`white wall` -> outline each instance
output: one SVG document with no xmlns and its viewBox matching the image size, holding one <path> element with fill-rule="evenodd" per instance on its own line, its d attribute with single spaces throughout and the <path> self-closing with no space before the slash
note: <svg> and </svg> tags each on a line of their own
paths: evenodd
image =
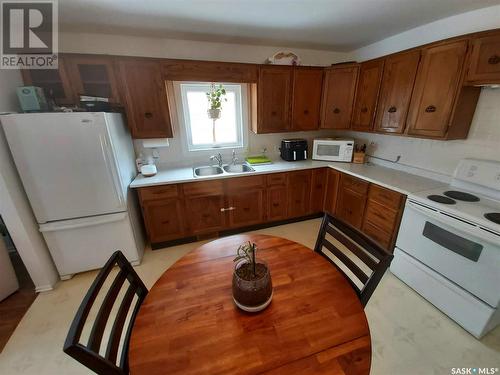
<svg viewBox="0 0 500 375">
<path fill-rule="evenodd" d="M 478 103 L 469 135 L 466 140 L 452 141 L 439 141 L 355 132 L 347 132 L 342 134 L 353 137 L 364 143 L 376 142 L 376 147 L 369 149 L 374 155 L 392 160 L 397 156 L 401 156 L 400 163 L 451 176 L 459 160 L 466 157 L 496 160 L 500 160 L 500 89 L 483 88 Z M 500 28 L 500 5 L 469 12 L 454 16 L 412 29 L 359 49 L 352 52 L 354 59 L 362 61 L 446 38 L 489 29 Z"/>
<path fill-rule="evenodd" d="M 0 213 L 12 237 L 16 247 L 38 291 L 48 290 L 54 287 L 58 280 L 58 275 L 42 236 L 38 230 L 38 226 L 36 222 L 22 185 L 14 165 L 0 123 Z M 0 113 L 18 110 L 17 100 L 14 88 L 22 84 L 20 72 L 12 70 L 0 70 Z"/>
</svg>

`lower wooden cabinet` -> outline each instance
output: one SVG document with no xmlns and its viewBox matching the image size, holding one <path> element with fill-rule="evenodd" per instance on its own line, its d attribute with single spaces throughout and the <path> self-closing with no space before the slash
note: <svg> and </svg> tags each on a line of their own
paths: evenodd
<svg viewBox="0 0 500 375">
<path fill-rule="evenodd" d="M 143 210 L 146 228 L 151 242 L 157 242 L 166 241 L 182 237 L 184 236 L 186 232 L 183 220 L 183 213 L 182 200 L 173 198 L 155 201 L 148 201 L 143 204 Z"/>
<path fill-rule="evenodd" d="M 318 213 L 323 211 L 327 181 L 327 172 L 328 172 L 326 168 L 321 168 L 312 170 L 312 176 L 309 203 L 309 209 L 311 213 Z"/>
<path fill-rule="evenodd" d="M 312 170 L 302 170 L 304 171 L 290 172 L 288 176 L 288 192 L 287 196 L 288 210 L 288 216 L 293 218 L 303 216 L 309 214 L 309 209 L 311 185 Z"/>
<path fill-rule="evenodd" d="M 225 200 L 223 195 L 213 195 L 211 196 L 206 196 L 190 197 L 185 199 L 185 220 L 187 221 L 190 233 L 195 234 L 199 234 L 209 232 L 215 232 L 225 228 L 226 226 L 226 214 L 220 210 L 225 206 Z"/>
<path fill-rule="evenodd" d="M 286 186 L 275 186 L 267 188 L 267 219 L 270 221 L 284 220 L 288 217 L 287 202 L 287 190 Z"/>
<path fill-rule="evenodd" d="M 229 211 L 229 227 L 239 227 L 257 224 L 264 222 L 264 189 L 256 190 L 244 191 L 237 193 L 233 193 L 228 196 L 228 207 L 224 209 Z"/>
<path fill-rule="evenodd" d="M 323 211 L 329 213 L 330 215 L 334 215 L 336 211 L 337 204 L 338 198 L 338 190 L 340 178 L 341 173 L 336 170 L 332 169 L 328 169 L 327 174 L 327 181 L 325 189 L 325 195 L 324 206 Z"/>
</svg>

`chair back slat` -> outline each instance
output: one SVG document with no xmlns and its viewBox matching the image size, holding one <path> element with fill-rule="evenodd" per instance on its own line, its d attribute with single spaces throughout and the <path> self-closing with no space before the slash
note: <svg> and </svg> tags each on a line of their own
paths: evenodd
<svg viewBox="0 0 500 375">
<path fill-rule="evenodd" d="M 118 250 L 111 257 L 101 270 L 84 298 L 77 312 L 69 330 L 64 346 L 63 351 L 98 374 L 116 374 L 123 375 L 128 374 L 128 350 L 131 333 L 135 318 L 144 299 L 148 292 L 147 288 L 122 253 Z M 93 322 L 87 345 L 80 343 L 81 335 L 89 317 L 89 313 L 96 302 L 96 298 L 115 265 L 119 266 L 119 272 L 111 284 L 98 308 L 98 312 Z M 104 356 L 100 354 L 104 332 L 111 317 L 113 322 Z M 118 302 L 118 298 L 126 280 L 130 283 L 125 292 Z M 112 318 L 111 313 L 115 304 L 119 304 L 116 316 Z M 123 343 L 119 362 L 117 365 L 118 350 L 122 341 Z M 131 309 L 132 311 L 127 326 L 124 326 Z M 132 304 L 136 295 L 136 303 Z"/>
<path fill-rule="evenodd" d="M 114 304 L 122 286 L 126 278 L 126 274 L 121 269 L 117 276 L 116 276 L 101 305 L 98 312 L 91 331 L 88 342 L 88 348 L 95 352 L 99 352 L 104 331 Z"/>
<path fill-rule="evenodd" d="M 334 217 L 326 213 L 323 218 L 322 222 L 314 250 L 325 257 L 329 261 L 335 265 L 337 269 L 341 271 L 353 287 L 360 299 L 361 303 L 365 306 L 392 260 L 393 255 L 384 250 L 377 244 L 358 230 Z M 327 255 L 327 251 L 331 253 L 362 283 L 361 287 L 333 260 Z M 353 255 L 357 258 L 356 262 L 341 249 L 337 247 L 325 237 L 327 233 L 337 240 L 341 244 Z M 358 264 L 363 263 L 370 272 L 370 274 L 365 273 Z"/>
</svg>

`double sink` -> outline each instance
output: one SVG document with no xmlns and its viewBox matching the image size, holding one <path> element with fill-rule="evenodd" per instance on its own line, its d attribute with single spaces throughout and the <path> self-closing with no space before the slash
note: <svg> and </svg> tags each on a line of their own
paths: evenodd
<svg viewBox="0 0 500 375">
<path fill-rule="evenodd" d="M 229 164 L 221 166 L 207 166 L 197 167 L 193 168 L 193 173 L 195 177 L 204 177 L 218 175 L 226 173 L 227 174 L 248 173 L 256 171 L 247 164 Z"/>
</svg>

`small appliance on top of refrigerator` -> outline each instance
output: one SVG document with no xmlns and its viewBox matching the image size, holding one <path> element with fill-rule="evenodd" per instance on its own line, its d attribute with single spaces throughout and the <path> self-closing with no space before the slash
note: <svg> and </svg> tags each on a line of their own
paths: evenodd
<svg viewBox="0 0 500 375">
<path fill-rule="evenodd" d="M 129 188 L 130 183 L 136 174 L 134 152 L 131 137 L 121 115 L 117 113 L 88 112 L 84 113 L 44 113 L 3 115 L 1 120 L 9 146 L 35 216 L 61 278 L 68 279 L 76 273 L 102 267 L 114 251 L 121 250 L 132 264 L 140 263 L 144 249 L 144 242 L 137 203 Z"/>
</svg>

